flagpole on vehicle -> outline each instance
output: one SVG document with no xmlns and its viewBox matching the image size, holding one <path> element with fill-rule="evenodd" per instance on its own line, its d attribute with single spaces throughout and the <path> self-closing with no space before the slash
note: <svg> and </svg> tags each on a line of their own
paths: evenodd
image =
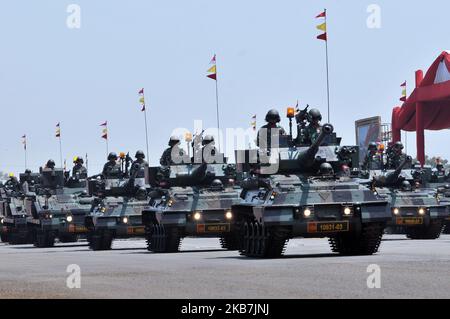
<svg viewBox="0 0 450 319">
<path fill-rule="evenodd" d="M 146 110 L 147 110 L 145 101 L 145 97 L 144 88 L 143 88 L 139 91 L 139 95 L 141 95 L 140 103 L 142 108 L 141 111 L 144 112 L 145 127 L 146 145 L 146 151 L 147 161 L 149 161 L 149 150 L 148 133 L 147 114 Z"/>
<path fill-rule="evenodd" d="M 324 18 L 324 23 L 321 24 L 317 26 L 317 29 L 323 31 L 324 33 L 317 36 L 317 39 L 325 41 L 326 65 L 326 71 L 327 93 L 327 121 L 330 122 L 330 96 L 329 75 L 329 64 L 328 47 L 328 43 L 327 22 L 327 11 L 325 8 L 324 11 L 315 17 L 318 18 Z"/>
<path fill-rule="evenodd" d="M 59 142 L 59 150 L 60 162 L 61 168 L 64 168 L 63 164 L 62 149 L 61 132 L 61 126 L 59 121 L 56 126 L 56 137 L 58 138 Z"/>
<path fill-rule="evenodd" d="M 219 104 L 218 84 L 217 73 L 217 60 L 216 55 L 215 53 L 210 63 L 213 67 L 209 68 L 207 72 L 212 73 L 207 75 L 207 77 L 212 79 L 215 80 L 216 96 L 216 116 L 217 120 L 218 136 L 218 148 L 219 152 L 221 151 L 220 144 L 220 125 Z"/>
<path fill-rule="evenodd" d="M 25 171 L 27 168 L 27 144 L 26 135 L 25 133 L 22 137 L 23 141 L 22 142 L 24 149 L 24 153 L 25 167 Z"/>
</svg>

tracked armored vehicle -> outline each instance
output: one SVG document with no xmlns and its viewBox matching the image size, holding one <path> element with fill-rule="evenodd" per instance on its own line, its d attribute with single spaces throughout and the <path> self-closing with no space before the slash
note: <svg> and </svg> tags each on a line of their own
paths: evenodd
<svg viewBox="0 0 450 319">
<path fill-rule="evenodd" d="M 112 248 L 112 243 L 114 239 L 138 238 L 144 237 L 144 227 L 142 223 L 142 211 L 147 207 L 149 202 L 148 195 L 149 187 L 145 181 L 145 167 L 138 168 L 136 176 L 129 177 L 128 170 L 121 165 L 123 169 L 114 176 L 110 176 L 105 178 L 99 176 L 89 181 L 89 193 L 95 197 L 90 214 L 85 219 L 85 225 L 88 230 L 88 240 L 90 248 L 95 251 L 108 250 Z"/>
<path fill-rule="evenodd" d="M 147 242 L 149 251 L 161 253 L 178 252 L 183 237 L 212 237 L 219 238 L 223 249 L 237 250 L 238 246 L 237 237 L 234 229 L 236 221 L 230 207 L 240 201 L 240 188 L 235 186 L 236 174 L 235 165 L 221 163 L 205 164 L 187 164 L 173 165 L 164 169 L 157 167 L 150 168 L 150 174 L 152 182 L 155 187 L 151 195 L 150 208 L 144 211 L 142 216 L 146 231 Z"/>
<path fill-rule="evenodd" d="M 240 253 L 245 256 L 263 258 L 272 258 L 282 256 L 288 240 L 295 237 L 312 238 L 328 237 L 332 251 L 344 255 L 370 255 L 378 251 L 384 228 L 391 217 L 387 207 L 387 201 L 378 197 L 378 195 L 352 178 L 352 170 L 357 167 L 358 147 L 340 147 L 340 138 L 337 138 L 331 125 L 327 124 L 321 128 L 321 132 L 312 145 L 302 145 L 293 140 L 290 135 L 280 137 L 280 148 L 267 150 L 277 166 L 277 172 L 265 174 L 264 167 L 268 165 L 257 161 L 256 165 L 250 160 L 240 167 L 250 175 L 242 184 L 242 194 L 243 202 L 232 207 L 232 212 L 239 224 Z M 251 152 L 247 151 L 245 156 L 246 160 L 252 158 Z"/>
<path fill-rule="evenodd" d="M 33 239 L 32 232 L 28 226 L 27 219 L 30 215 L 29 211 L 26 210 L 25 200 L 28 193 L 34 190 L 39 181 L 40 175 L 37 173 L 30 173 L 28 174 L 20 174 L 20 182 L 16 184 L 7 182 L 0 190 L 0 218 L 2 226 L 1 229 L 1 238 L 3 242 L 7 242 L 12 245 L 33 243 Z"/>
<path fill-rule="evenodd" d="M 409 239 L 434 239 L 439 238 L 444 226 L 445 221 L 449 216 L 449 212 L 447 206 L 439 201 L 437 189 L 424 187 L 417 179 L 424 173 L 414 169 L 403 169 L 411 163 L 411 157 L 407 157 L 399 166 L 396 170 L 378 171 L 372 171 L 373 185 L 373 189 L 382 197 L 388 200 L 392 218 L 388 225 L 388 231 L 392 233 L 406 234 Z"/>
<path fill-rule="evenodd" d="M 90 212 L 92 199 L 86 192 L 86 181 L 82 180 L 70 179 L 66 182 L 64 173 L 62 169 L 55 169 L 43 168 L 40 172 L 40 177 L 39 184 L 35 186 L 35 192 L 29 192 L 25 194 L 25 209 L 28 213 L 27 222 L 28 227 L 32 233 L 34 247 L 53 247 L 56 239 L 63 243 L 76 242 L 80 236 L 87 234 L 84 225 L 84 218 Z"/>
</svg>

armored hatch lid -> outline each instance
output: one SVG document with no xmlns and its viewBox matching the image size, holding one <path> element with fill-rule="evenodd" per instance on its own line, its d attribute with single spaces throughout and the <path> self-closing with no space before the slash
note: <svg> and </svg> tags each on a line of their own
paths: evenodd
<svg viewBox="0 0 450 319">
<path fill-rule="evenodd" d="M 296 147 L 294 148 L 284 148 L 279 150 L 279 156 L 282 161 L 296 160 L 302 152 L 308 150 L 308 147 Z M 315 157 L 319 157 L 329 162 L 335 162 L 339 160 L 336 154 L 336 146 L 320 146 L 318 151 Z"/>
</svg>

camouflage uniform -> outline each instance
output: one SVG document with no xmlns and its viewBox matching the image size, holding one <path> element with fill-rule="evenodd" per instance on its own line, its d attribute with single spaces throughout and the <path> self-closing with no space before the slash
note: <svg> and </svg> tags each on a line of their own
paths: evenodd
<svg viewBox="0 0 450 319">
<path fill-rule="evenodd" d="M 306 127 L 305 131 L 305 138 L 304 140 L 305 144 L 311 145 L 312 144 L 316 141 L 321 132 L 322 125 L 321 127 L 320 123 L 319 125 L 315 125 L 312 123 Z"/>
<path fill-rule="evenodd" d="M 120 165 L 114 161 L 108 161 L 104 166 L 103 168 L 102 175 L 105 179 L 110 178 L 117 178 L 121 177 L 122 174 Z"/>
<path fill-rule="evenodd" d="M 267 123 L 259 129 L 256 142 L 257 146 L 262 146 L 260 142 L 260 138 L 261 140 L 264 136 L 264 131 L 267 135 L 266 137 L 267 141 L 267 145 L 266 143 L 267 148 L 271 148 L 271 140 L 272 136 L 274 137 L 278 137 L 284 135 L 286 135 L 286 132 L 283 127 L 273 123 Z"/>
<path fill-rule="evenodd" d="M 78 164 L 75 164 L 72 170 L 72 177 L 75 177 L 81 179 L 86 179 L 88 174 L 86 167 L 85 167 L 80 163 L 76 163 Z"/>
<path fill-rule="evenodd" d="M 382 164 L 380 155 L 375 152 L 369 152 L 366 157 L 363 163 L 362 168 L 364 170 L 377 170 L 382 169 Z"/>
<path fill-rule="evenodd" d="M 135 177 L 138 176 L 139 171 L 142 169 L 146 166 L 148 166 L 148 162 L 143 159 L 137 159 L 131 164 L 130 175 L 131 177 Z"/>
<path fill-rule="evenodd" d="M 169 166 L 175 164 L 176 164 L 175 161 L 172 160 L 172 152 L 178 152 L 180 159 L 184 157 L 185 155 L 185 153 L 183 149 L 175 145 L 175 146 L 167 148 L 163 153 L 160 159 L 160 165 L 163 166 Z"/>
</svg>

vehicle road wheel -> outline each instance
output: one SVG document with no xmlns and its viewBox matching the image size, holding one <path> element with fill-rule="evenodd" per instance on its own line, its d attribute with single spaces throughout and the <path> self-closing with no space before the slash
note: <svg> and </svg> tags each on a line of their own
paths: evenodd
<svg viewBox="0 0 450 319">
<path fill-rule="evenodd" d="M 34 246 L 38 248 L 46 248 L 53 247 L 55 242 L 55 237 L 53 233 L 49 231 L 39 230 L 37 230 L 35 236 Z"/>
<path fill-rule="evenodd" d="M 408 229 L 407 230 L 407 238 L 411 239 L 420 240 L 431 240 L 439 238 L 441 234 L 444 227 L 443 221 L 441 220 L 435 220 L 431 222 L 429 226 L 412 227 Z"/>
<path fill-rule="evenodd" d="M 181 237 L 179 231 L 177 227 L 166 227 L 162 225 L 154 225 L 152 231 L 150 243 L 150 250 L 154 252 L 161 253 L 171 253 L 178 252 L 181 244 Z"/>
<path fill-rule="evenodd" d="M 240 239 L 241 243 L 240 254 L 245 256 L 259 258 L 277 258 L 283 255 L 288 238 L 282 228 L 276 227 L 272 227 L 268 228 L 256 222 L 252 223 L 244 223 L 243 229 L 240 233 Z"/>
<path fill-rule="evenodd" d="M 5 233 L 4 233 L 0 235 L 0 238 L 1 242 L 6 243 L 8 242 L 8 235 Z"/>
<path fill-rule="evenodd" d="M 329 239 L 329 241 L 332 251 L 346 256 L 359 255 L 371 255 L 377 252 L 382 238 L 384 226 L 383 224 L 373 223 L 368 224 L 362 224 L 361 232 L 356 233 L 354 232 L 339 234 Z"/>
<path fill-rule="evenodd" d="M 59 236 L 59 242 L 64 243 L 73 243 L 78 241 L 78 235 L 74 234 L 64 234 Z"/>
<path fill-rule="evenodd" d="M 113 238 L 112 234 L 108 231 L 104 230 L 98 230 L 93 233 L 91 237 L 91 241 L 90 248 L 95 251 L 110 250 L 112 246 L 112 242 Z"/>
<path fill-rule="evenodd" d="M 445 227 L 443 231 L 444 234 L 450 234 L 450 222 L 446 221 L 448 222 L 445 222 Z"/>
<path fill-rule="evenodd" d="M 231 251 L 234 250 L 238 250 L 239 248 L 239 239 L 237 234 L 233 232 L 232 232 L 230 233 L 229 233 L 220 238 L 220 242 L 223 249 L 226 249 Z"/>
</svg>

